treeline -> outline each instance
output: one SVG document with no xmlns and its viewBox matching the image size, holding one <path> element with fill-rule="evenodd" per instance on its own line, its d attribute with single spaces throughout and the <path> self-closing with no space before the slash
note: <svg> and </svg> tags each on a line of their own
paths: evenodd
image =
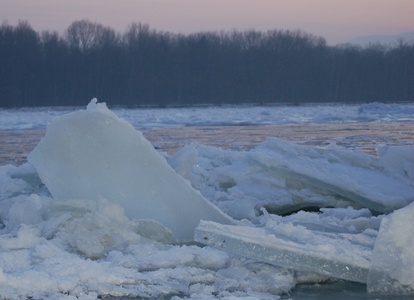
<svg viewBox="0 0 414 300">
<path fill-rule="evenodd" d="M 12 27 L 5 22 L 0 28 L 0 107 L 85 105 L 93 96 L 112 105 L 141 106 L 158 106 L 204 104 L 275 103 L 332 102 L 363 102 L 376 101 L 383 102 L 414 101 L 414 45 L 402 42 L 394 47 L 376 45 L 366 48 L 351 46 L 328 46 L 323 38 L 300 31 L 273 30 L 265 32 L 254 31 L 204 32 L 187 35 L 158 32 L 142 24 L 132 24 L 121 34 L 108 27 L 85 20 L 73 22 L 62 36 L 55 32 L 36 32 L 26 21 Z"/>
</svg>

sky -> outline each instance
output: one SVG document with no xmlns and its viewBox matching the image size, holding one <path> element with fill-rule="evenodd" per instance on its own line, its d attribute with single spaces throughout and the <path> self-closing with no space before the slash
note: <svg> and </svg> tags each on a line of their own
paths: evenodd
<svg viewBox="0 0 414 300">
<path fill-rule="evenodd" d="M 87 19 L 112 28 L 121 33 L 125 31 L 128 25 L 134 22 L 139 22 L 149 24 L 150 28 L 160 31 L 165 31 L 185 34 L 202 31 L 224 31 L 253 29 L 264 31 L 274 29 L 302 30 L 315 35 L 324 37 L 330 45 L 344 43 L 357 37 L 371 35 L 393 35 L 414 31 L 414 0 L 68 0 L 0 0 L 0 22 L 6 22 L 11 25 L 16 25 L 19 20 L 25 20 L 37 31 L 48 30 L 62 33 L 75 20 Z"/>
</svg>

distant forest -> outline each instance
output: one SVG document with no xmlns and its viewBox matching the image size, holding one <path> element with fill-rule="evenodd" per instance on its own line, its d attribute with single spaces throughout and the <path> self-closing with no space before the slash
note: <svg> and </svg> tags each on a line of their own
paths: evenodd
<svg viewBox="0 0 414 300">
<path fill-rule="evenodd" d="M 263 32 L 255 31 L 203 32 L 186 35 L 155 31 L 145 24 L 133 23 L 122 34 L 100 24 L 84 20 L 73 22 L 62 35 L 48 31 L 38 33 L 24 20 L 14 27 L 4 23 L 0 26 L 0 107 L 63 106 L 85 105 L 91 98 L 95 97 L 112 105 L 129 106 L 213 105 L 249 103 L 265 104 L 270 103 L 345 102 L 389 102 L 414 101 L 414 45 L 402 41 L 392 47 L 374 45 L 364 48 L 349 45 L 341 46 L 328 46 L 323 38 L 300 31 L 274 30 Z"/>
</svg>

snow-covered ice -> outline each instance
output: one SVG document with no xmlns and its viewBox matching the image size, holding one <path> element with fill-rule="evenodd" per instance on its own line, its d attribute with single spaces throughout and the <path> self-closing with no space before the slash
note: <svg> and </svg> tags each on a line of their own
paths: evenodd
<svg viewBox="0 0 414 300">
<path fill-rule="evenodd" d="M 351 205 L 357 208 L 365 207 L 378 212 L 388 212 L 406 205 L 414 201 L 414 178 L 411 174 L 414 170 L 414 146 L 382 147 L 378 149 L 379 157 L 374 157 L 361 151 L 343 149 L 335 145 L 329 145 L 325 147 L 307 147 L 271 137 L 262 144 L 248 152 L 240 152 L 228 151 L 196 144 L 189 144 L 168 160 L 179 174 L 191 181 L 193 185 L 228 214 L 237 219 L 251 219 L 260 214 L 260 207 L 282 214 L 308 206 L 325 207 L 346 207 Z"/>
<path fill-rule="evenodd" d="M 165 230 L 145 220 L 132 220 L 127 217 L 119 204 L 103 199 L 94 200 L 78 199 L 58 201 L 52 198 L 41 184 L 34 168 L 27 164 L 19 167 L 3 166 L 0 184 L 9 186 L 6 196 L 1 199 L 0 206 L 1 218 L 3 226 L 0 233 L 0 294 L 2 298 L 11 299 L 31 298 L 35 299 L 82 298 L 97 299 L 98 295 L 153 298 L 194 296 L 199 298 L 224 297 L 251 297 L 266 299 L 289 291 L 296 283 L 293 272 L 282 268 L 235 256 L 213 248 L 165 243 Z"/>
<path fill-rule="evenodd" d="M 67 110 L 52 113 L 38 112 L 38 117 L 31 118 L 37 114 L 32 109 L 21 114 L 22 120 L 14 119 L 21 128 L 50 125 L 45 139 L 31 155 L 31 162 L 18 166 L 0 166 L 0 297 L 7 299 L 96 299 L 103 296 L 115 296 L 153 298 L 232 299 L 275 299 L 302 283 L 319 283 L 340 278 L 361 282 L 368 281 L 369 292 L 387 294 L 413 294 L 413 232 L 414 146 L 378 146 L 376 156 L 331 145 L 321 147 L 301 146 L 279 139 L 269 139 L 251 151 L 230 151 L 198 144 L 189 144 L 165 160 L 129 123 L 137 127 L 136 112 L 120 109 L 110 111 L 102 104 L 92 102 L 87 109 L 66 115 Z M 339 111 L 329 106 L 294 115 L 295 107 L 280 108 L 280 117 L 292 122 L 322 121 L 327 122 L 386 120 L 412 120 L 412 106 L 370 104 L 360 106 L 340 107 Z M 162 212 L 163 205 L 141 204 L 142 212 L 152 211 L 154 215 L 140 215 L 137 208 L 122 200 L 130 186 L 143 199 L 149 199 L 154 195 L 147 191 L 164 191 L 162 196 L 174 199 L 175 207 Z M 182 124 L 186 118 L 178 114 L 191 114 L 191 109 L 177 110 L 174 115 L 160 116 L 161 111 L 145 110 L 143 125 L 160 124 L 165 117 L 167 126 Z M 202 243 L 212 242 L 212 246 L 170 243 L 170 228 L 175 233 L 186 227 L 185 237 L 192 236 L 199 220 L 219 212 L 219 220 L 201 222 L 195 238 Z M 274 115 L 264 108 L 256 119 L 249 118 L 249 110 L 223 109 L 231 122 L 266 124 Z M 222 120 L 212 107 L 193 110 L 191 123 L 205 123 L 196 110 L 207 110 L 218 125 Z M 182 203 L 182 194 L 196 195 L 199 211 L 194 211 L 192 204 Z M 173 219 L 178 227 L 162 223 L 171 212 L 179 215 Z M 235 220 L 233 224 L 225 224 L 229 219 L 220 213 L 215 206 Z M 286 250 L 284 260 L 277 259 L 277 251 Z M 187 215 L 197 220 L 197 224 L 188 226 Z M 133 149 L 145 149 L 136 154 Z M 10 121 L 17 117 L 10 113 Z M 99 185 L 104 177 L 106 185 Z M 71 165 L 63 164 L 65 158 Z"/>
</svg>

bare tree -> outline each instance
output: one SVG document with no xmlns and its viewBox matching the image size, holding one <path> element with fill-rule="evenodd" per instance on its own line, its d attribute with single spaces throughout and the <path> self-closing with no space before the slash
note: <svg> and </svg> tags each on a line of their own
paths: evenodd
<svg viewBox="0 0 414 300">
<path fill-rule="evenodd" d="M 77 48 L 84 51 L 100 46 L 107 44 L 112 44 L 116 42 L 117 36 L 113 29 L 109 28 L 97 23 L 91 22 L 87 20 L 74 21 L 67 29 L 66 32 L 66 38 L 70 46 Z"/>
</svg>

